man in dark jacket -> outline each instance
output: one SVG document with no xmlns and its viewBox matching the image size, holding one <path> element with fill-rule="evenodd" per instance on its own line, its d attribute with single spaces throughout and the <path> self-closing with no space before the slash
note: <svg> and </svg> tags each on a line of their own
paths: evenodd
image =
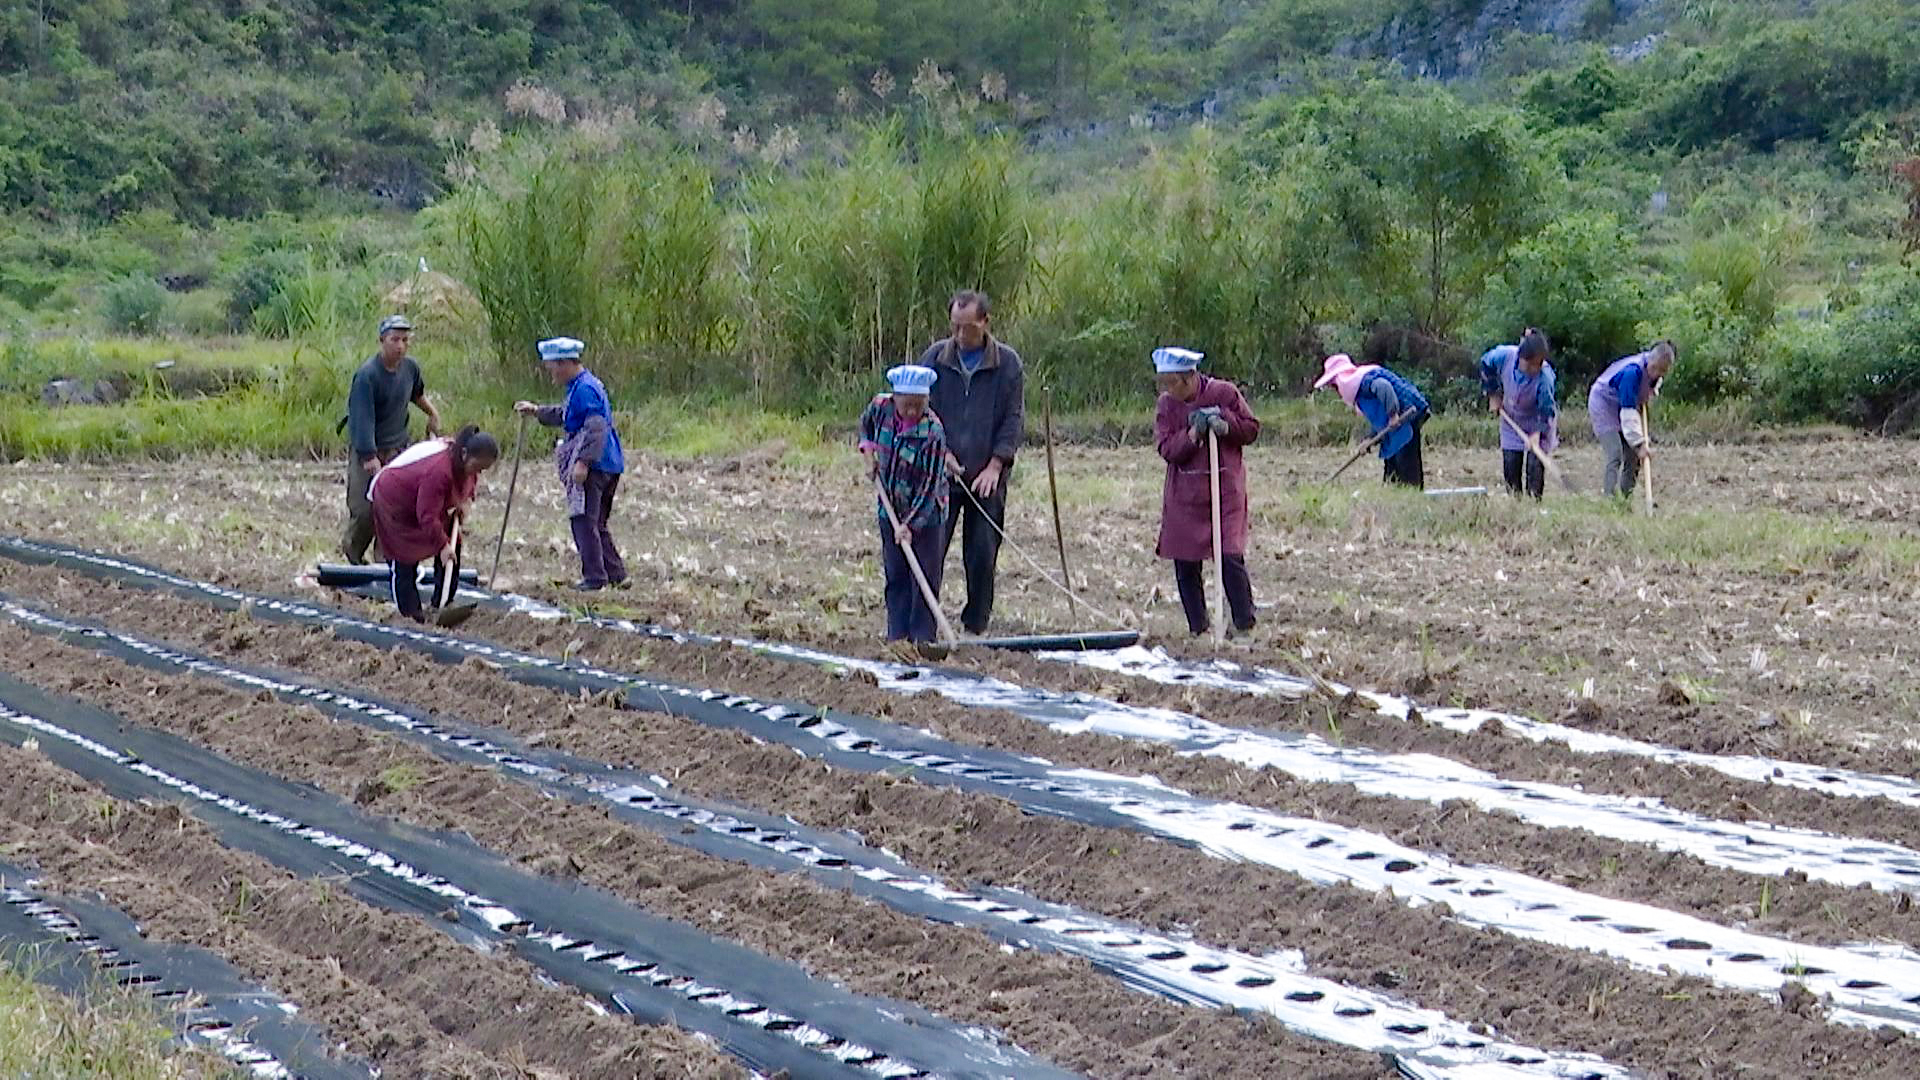
<svg viewBox="0 0 1920 1080">
<path fill-rule="evenodd" d="M 410 403 L 425 412 L 429 436 L 441 434 L 441 419 L 426 390 L 420 367 L 409 351 L 413 327 L 403 315 L 390 315 L 379 323 L 380 351 L 359 368 L 351 380 L 345 424 L 350 446 L 347 474 L 348 521 L 343 532 L 341 550 L 348 563 L 361 564 L 375 538 L 372 508 L 368 493 L 375 474 L 409 445 L 408 408 Z"/>
<path fill-rule="evenodd" d="M 949 305 L 951 336 L 930 346 L 919 363 L 938 372 L 928 404 L 945 427 L 948 470 L 964 489 L 953 499 L 942 548 L 943 560 L 957 530 L 962 536 L 962 560 L 968 595 L 961 617 L 964 629 L 975 636 L 985 632 L 992 612 L 995 572 L 1003 525 L 1008 474 L 1024 437 L 1024 374 L 1018 352 L 993 338 L 990 332 L 990 302 L 986 294 L 966 289 L 954 294 Z"/>
</svg>

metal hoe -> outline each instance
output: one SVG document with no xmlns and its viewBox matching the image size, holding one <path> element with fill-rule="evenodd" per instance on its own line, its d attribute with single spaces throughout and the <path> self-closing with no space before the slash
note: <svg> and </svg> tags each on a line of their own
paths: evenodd
<svg viewBox="0 0 1920 1080">
<path fill-rule="evenodd" d="M 461 537 L 461 520 L 456 517 L 451 525 L 449 545 L 455 552 L 454 560 L 448 565 L 442 567 L 436 576 L 434 595 L 434 605 L 436 609 L 444 609 L 450 600 L 456 587 L 459 574 L 458 562 Z"/>
</svg>

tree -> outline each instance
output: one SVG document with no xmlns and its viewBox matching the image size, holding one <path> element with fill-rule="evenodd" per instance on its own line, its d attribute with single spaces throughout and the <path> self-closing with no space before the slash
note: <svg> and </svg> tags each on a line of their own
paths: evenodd
<svg viewBox="0 0 1920 1080">
<path fill-rule="evenodd" d="M 793 93 L 801 102 L 823 107 L 839 88 L 863 81 L 879 60 L 881 37 L 879 30 L 877 0 L 751 0 L 744 13 L 752 30 L 750 41 L 757 54 L 753 60 L 754 74 L 763 91 Z"/>
<path fill-rule="evenodd" d="M 1346 199 L 1348 204 L 1367 218 L 1349 223 L 1356 235 L 1379 235 L 1382 215 L 1389 223 L 1391 248 L 1360 253 L 1359 258 L 1403 258 L 1417 266 L 1418 292 L 1403 298 L 1412 321 L 1425 333 L 1442 338 L 1456 330 L 1464 310 L 1509 245 L 1532 232 L 1543 218 L 1550 185 L 1543 151 L 1508 109 L 1465 105 L 1445 90 L 1401 92 L 1370 86 L 1335 90 L 1296 112 L 1266 152 L 1269 158 L 1290 156 L 1294 151 L 1318 153 L 1329 169 L 1354 174 L 1356 194 L 1372 189 L 1370 197 Z"/>
<path fill-rule="evenodd" d="M 1010 6 L 1002 24 L 1007 36 L 1003 51 L 1012 67 L 1030 80 L 1043 76 L 1051 85 L 1056 106 L 1068 100 L 1073 75 L 1085 73 L 1101 60 L 1101 45 L 1112 24 L 1106 0 L 1031 0 Z"/>
</svg>

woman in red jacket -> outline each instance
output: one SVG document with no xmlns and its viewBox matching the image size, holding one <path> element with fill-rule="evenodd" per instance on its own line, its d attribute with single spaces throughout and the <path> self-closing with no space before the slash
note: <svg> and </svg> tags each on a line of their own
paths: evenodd
<svg viewBox="0 0 1920 1080">
<path fill-rule="evenodd" d="M 1161 527 L 1155 553 L 1174 562 L 1177 589 L 1191 634 L 1201 635 L 1211 627 L 1202 574 L 1202 560 L 1219 558 L 1231 624 L 1236 633 L 1250 632 L 1257 619 L 1245 557 L 1248 547 L 1249 502 L 1243 448 L 1257 440 L 1261 425 L 1235 384 L 1196 371 L 1203 354 L 1179 347 L 1154 349 L 1157 389 L 1156 446 L 1166 464 Z M 1219 444 L 1222 552 L 1213 552 L 1211 467 L 1208 445 L 1210 434 Z"/>
<path fill-rule="evenodd" d="M 455 519 L 463 520 L 474 496 L 479 475 L 496 463 L 500 454 L 496 439 L 469 424 L 451 439 L 433 439 L 414 445 L 377 472 L 370 493 L 376 537 L 390 565 L 392 594 L 400 613 L 416 621 L 425 622 L 417 581 L 418 564 L 432 558 L 437 581 L 447 582 L 446 596 L 450 601 L 458 582 L 459 545 L 452 540 L 451 529 Z M 473 605 L 440 607 L 435 622 L 450 627 L 464 621 L 472 613 Z"/>
</svg>

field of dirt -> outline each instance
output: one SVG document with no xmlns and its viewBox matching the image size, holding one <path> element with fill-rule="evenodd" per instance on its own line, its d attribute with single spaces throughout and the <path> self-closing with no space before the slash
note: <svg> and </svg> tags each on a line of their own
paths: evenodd
<svg viewBox="0 0 1920 1080">
<path fill-rule="evenodd" d="M 1385 490 L 1364 461 L 1332 488 L 1320 483 L 1345 454 L 1284 448 L 1252 452 L 1257 630 L 1219 650 L 1184 633 L 1168 566 L 1152 556 L 1161 468 L 1149 449 L 1063 450 L 1060 477 L 1079 611 L 1014 550 L 1003 551 L 997 633 L 1140 626 L 1174 657 L 1227 659 L 1409 696 L 1422 706 L 1479 706 L 1680 748 L 1920 778 L 1920 703 L 1905 654 L 1920 649 L 1908 612 L 1920 595 L 1920 548 L 1902 518 L 1920 493 L 1920 445 L 1846 439 L 1667 449 L 1656 462 L 1656 511 L 1583 497 L 1428 496 Z M 1308 974 L 1372 988 L 1544 1052 L 1585 1052 L 1647 1077 L 1920 1075 L 1920 1038 L 1829 1022 L 1820 1002 L 1641 970 L 1607 957 L 1464 925 L 1447 910 L 1214 857 L 1137 832 L 1073 823 L 910 776 L 845 770 L 735 732 L 521 684 L 476 661 L 451 666 L 64 570 L 0 561 L 0 593 L 46 611 L 244 664 L 291 672 L 667 779 L 682 790 L 858 837 L 960 887 L 995 886 L 1250 955 L 1299 949 Z M 496 771 L 451 764 L 394 737 L 201 676 L 157 673 L 0 621 L 0 671 L 401 823 L 460 833 L 534 873 L 580 883 L 851 989 L 994 1030 L 1026 1052 L 1085 1076 L 1380 1076 L 1378 1056 L 1288 1031 L 1282 1023 L 1144 995 L 1083 960 L 1010 949 L 978 930 L 929 922 L 793 873 L 771 873 L 693 852 L 588 806 L 555 803 Z M 11 782 L 0 815 L 0 849 L 66 887 L 98 889 L 159 937 L 207 945 L 296 1003 L 351 1050 L 397 1075 L 735 1075 L 711 1042 L 598 1014 L 509 953 L 469 951 L 432 927 L 292 877 L 164 806 L 119 802 L 28 752 L 0 747 Z M 1137 738 L 1057 732 L 1011 712 L 892 692 L 838 669 L 483 610 L 461 635 L 699 686 L 889 719 L 955 742 L 1166 783 L 1199 796 L 1370 831 L 1410 847 L 1809 946 L 1920 946 L 1910 893 L 1743 872 L 1630 842 L 1179 753 Z M 584 602 L 595 612 L 883 659 L 872 503 L 852 464 L 768 447 L 720 461 L 633 459 L 614 525 L 635 581 Z M 123 468 L 22 465 L 0 474 L 4 534 L 95 547 L 186 575 L 385 619 L 381 605 L 314 587 L 312 565 L 332 560 L 342 494 L 333 466 L 199 461 Z M 1511 779 L 1652 799 L 1705 818 L 1796 827 L 1920 848 L 1920 808 L 1733 779 L 1716 771 L 1387 718 L 1348 700 L 1286 700 L 1153 682 L 1018 654 L 962 649 L 948 664 L 1016 683 L 1175 709 L 1248 730 L 1313 734 L 1340 746 L 1434 755 Z M 523 469 L 500 585 L 569 607 L 573 563 L 549 470 Z M 1008 531 L 1048 575 L 1058 575 L 1040 455 L 1020 464 Z M 1498 486 L 1497 453 L 1430 449 L 1429 487 Z M 469 557 L 487 572 L 504 483 L 483 490 Z M 433 965 L 487 983 L 491 997 L 442 1000 L 417 974 Z M 1595 487 L 1598 455 L 1582 447 L 1564 455 L 1574 481 Z M 945 590 L 951 612 L 965 591 L 956 558 Z M 261 902 L 235 906 L 236 881 Z"/>
</svg>

